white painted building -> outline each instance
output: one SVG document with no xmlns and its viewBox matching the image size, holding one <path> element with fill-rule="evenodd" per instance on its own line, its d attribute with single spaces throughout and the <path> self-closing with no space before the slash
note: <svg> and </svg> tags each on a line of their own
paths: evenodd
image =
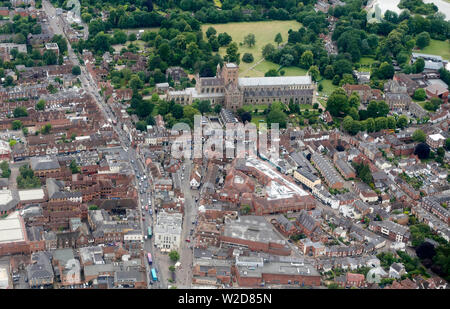
<svg viewBox="0 0 450 309">
<path fill-rule="evenodd" d="M 156 247 L 163 251 L 179 250 L 181 243 L 182 221 L 182 213 L 175 213 L 171 214 L 164 212 L 159 212 L 157 216 L 157 220 L 156 224 L 154 228 L 154 240 Z"/>
</svg>

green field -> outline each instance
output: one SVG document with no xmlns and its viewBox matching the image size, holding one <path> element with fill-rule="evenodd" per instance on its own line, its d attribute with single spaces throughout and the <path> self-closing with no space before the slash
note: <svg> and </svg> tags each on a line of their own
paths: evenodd
<svg viewBox="0 0 450 309">
<path fill-rule="evenodd" d="M 256 105 L 245 105 L 241 107 L 245 110 L 245 111 L 253 113 L 256 108 L 260 111 L 265 110 L 269 107 L 268 106 L 267 104 L 260 104 Z"/>
<path fill-rule="evenodd" d="M 257 115 L 259 116 L 252 115 L 252 118 L 251 123 L 255 124 L 257 128 L 259 128 L 259 124 L 261 123 L 265 123 L 266 121 L 266 116 L 261 116 Z M 263 121 L 260 121 L 261 120 Z"/>
<path fill-rule="evenodd" d="M 117 29 L 123 31 L 128 35 L 132 33 L 138 34 L 139 32 L 139 30 L 149 31 L 158 32 L 160 29 L 160 27 L 152 27 L 148 28 L 139 28 L 121 29 Z M 115 30 L 114 28 L 113 31 Z"/>
<path fill-rule="evenodd" d="M 321 93 L 321 94 L 325 94 L 329 96 L 338 86 L 333 85 L 331 80 L 328 80 L 324 79 L 318 83 L 323 85 L 323 89 Z"/>
<path fill-rule="evenodd" d="M 141 40 L 137 40 L 133 42 L 129 41 L 128 40 L 125 44 L 121 44 L 113 45 L 112 46 L 114 50 L 120 52 L 122 48 L 127 47 L 131 42 L 134 45 L 138 46 L 140 50 L 144 50 L 145 48 L 145 42 Z"/>
<path fill-rule="evenodd" d="M 252 77 L 259 76 L 264 76 L 264 74 L 267 70 L 264 71 L 262 67 L 255 70 L 248 70 L 262 58 L 262 47 L 268 43 L 271 43 L 276 46 L 274 39 L 277 33 L 281 33 L 284 42 L 286 42 L 288 37 L 288 32 L 290 29 L 294 30 L 298 30 L 302 25 L 296 21 L 292 20 L 290 21 L 270 21 L 248 22 L 244 22 L 221 24 L 206 24 L 202 25 L 202 30 L 205 32 L 211 26 L 215 28 L 218 34 L 225 32 L 232 36 L 233 42 L 238 43 L 239 51 L 242 57 L 244 53 L 252 53 L 254 57 L 254 62 L 248 63 L 241 61 L 240 66 L 240 70 L 241 76 L 248 76 Z M 239 43 L 243 42 L 245 36 L 251 33 L 255 34 L 256 41 L 255 46 L 250 48 L 245 45 L 239 46 Z M 224 56 L 226 53 L 226 46 L 219 49 L 220 55 Z M 266 61 L 258 65 L 271 66 L 270 64 L 262 64 Z"/>
<path fill-rule="evenodd" d="M 368 57 L 361 57 L 360 61 L 358 62 L 360 65 L 364 65 L 369 66 L 376 61 L 374 58 Z"/>
<path fill-rule="evenodd" d="M 413 51 L 427 54 L 441 55 L 443 59 L 450 60 L 450 42 L 449 40 L 445 41 L 441 41 L 432 39 L 431 38 L 430 45 L 419 51 Z"/>
<path fill-rule="evenodd" d="M 285 76 L 300 76 L 307 75 L 307 70 L 297 67 L 292 66 L 290 67 L 284 67 L 281 69 L 285 71 L 284 77 Z"/>
</svg>

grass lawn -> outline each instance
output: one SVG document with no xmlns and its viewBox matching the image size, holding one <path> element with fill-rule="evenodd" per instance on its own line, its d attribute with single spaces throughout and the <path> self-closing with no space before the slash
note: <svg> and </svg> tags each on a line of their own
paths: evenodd
<svg viewBox="0 0 450 309">
<path fill-rule="evenodd" d="M 117 29 L 123 31 L 128 35 L 132 33 L 138 34 L 140 29 L 141 30 L 147 31 L 158 32 L 160 28 L 161 27 L 151 27 L 147 28 L 139 28 L 121 29 Z M 113 31 L 115 30 L 114 28 Z"/>
<path fill-rule="evenodd" d="M 138 46 L 140 50 L 144 50 L 145 48 L 145 42 L 141 40 L 137 40 L 132 42 L 130 41 L 128 41 L 124 44 L 120 44 L 112 45 L 113 49 L 116 51 L 120 52 L 122 48 L 126 47 L 131 43 L 136 46 Z"/>
<path fill-rule="evenodd" d="M 313 109 L 313 106 L 309 104 L 300 104 L 300 108 L 301 110 L 304 109 L 309 109 L 309 110 Z"/>
<path fill-rule="evenodd" d="M 261 104 L 257 105 L 243 105 L 242 107 L 245 111 L 254 113 L 253 112 L 255 109 L 256 107 L 259 111 L 264 110 L 266 110 L 268 107 L 268 105 L 264 104 Z"/>
<path fill-rule="evenodd" d="M 426 47 L 422 50 L 415 50 L 412 52 L 417 52 L 421 53 L 439 55 L 443 57 L 443 59 L 450 60 L 450 42 L 449 40 L 445 41 L 441 41 L 432 39 L 431 38 L 430 45 Z"/>
<path fill-rule="evenodd" d="M 361 65 L 365 65 L 369 66 L 376 61 L 374 58 L 368 57 L 361 57 L 360 61 L 358 63 Z"/>
<path fill-rule="evenodd" d="M 269 21 L 247 22 L 243 22 L 220 24 L 206 24 L 202 25 L 202 30 L 205 32 L 211 26 L 215 28 L 218 34 L 225 32 L 232 36 L 233 42 L 238 43 L 239 51 L 241 57 L 246 53 L 252 53 L 255 60 L 251 63 L 240 62 L 240 73 L 244 73 L 240 76 L 263 76 L 266 71 L 256 72 L 245 72 L 262 58 L 262 47 L 268 43 L 271 43 L 276 46 L 274 39 L 277 33 L 281 33 L 284 42 L 286 42 L 288 37 L 288 32 L 290 29 L 297 30 L 301 27 L 301 24 L 294 20 L 289 21 Z M 239 43 L 243 42 L 245 36 L 251 33 L 255 35 L 256 45 L 250 48 L 245 45 L 239 47 Z M 224 56 L 226 53 L 226 47 L 222 47 L 219 51 L 220 55 Z"/>
<path fill-rule="evenodd" d="M 278 70 L 280 66 L 280 65 L 277 64 L 270 61 L 264 60 L 264 61 L 257 65 L 256 65 L 254 69 L 260 71 L 264 73 L 272 69 Z"/>
<path fill-rule="evenodd" d="M 285 75 L 283 76 L 302 76 L 307 74 L 307 70 L 297 67 L 292 66 L 290 67 L 284 67 L 281 69 L 285 71 Z"/>
<path fill-rule="evenodd" d="M 259 124 L 261 123 L 265 123 L 266 121 L 266 116 L 264 116 L 256 115 L 258 116 L 252 115 L 252 118 L 251 123 L 254 123 L 255 124 L 257 128 L 259 128 Z M 259 120 L 264 120 L 262 121 Z"/>
<path fill-rule="evenodd" d="M 323 90 L 319 93 L 324 94 L 325 94 L 329 96 L 338 86 L 332 84 L 332 81 L 324 79 L 318 83 L 323 85 Z"/>
</svg>

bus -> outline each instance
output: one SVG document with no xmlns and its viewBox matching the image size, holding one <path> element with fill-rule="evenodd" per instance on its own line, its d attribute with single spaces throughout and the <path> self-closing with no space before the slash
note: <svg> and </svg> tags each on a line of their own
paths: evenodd
<svg viewBox="0 0 450 309">
<path fill-rule="evenodd" d="M 158 278 L 157 277 L 155 268 L 152 268 L 151 271 L 152 280 L 154 281 L 158 281 Z"/>
<path fill-rule="evenodd" d="M 152 236 L 152 228 L 149 226 L 147 230 L 148 232 L 147 236 L 149 237 L 147 238 L 151 238 Z"/>
<path fill-rule="evenodd" d="M 152 265 L 152 256 L 150 252 L 148 252 L 147 256 L 149 265 Z"/>
</svg>

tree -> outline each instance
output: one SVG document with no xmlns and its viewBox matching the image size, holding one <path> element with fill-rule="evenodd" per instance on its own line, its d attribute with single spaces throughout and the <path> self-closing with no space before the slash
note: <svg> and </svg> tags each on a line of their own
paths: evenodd
<svg viewBox="0 0 450 309">
<path fill-rule="evenodd" d="M 394 117 L 390 116 L 388 117 L 387 118 L 387 125 L 389 129 L 395 129 L 396 127 L 396 121 Z"/>
<path fill-rule="evenodd" d="M 17 130 L 21 129 L 23 124 L 22 123 L 20 120 L 16 120 L 12 121 L 12 130 Z"/>
<path fill-rule="evenodd" d="M 218 32 L 214 29 L 216 28 L 210 27 L 209 27 L 206 32 L 206 36 L 208 39 L 212 36 L 213 36 Z"/>
<path fill-rule="evenodd" d="M 232 37 L 225 32 L 218 35 L 218 40 L 219 44 L 221 47 L 226 46 L 231 43 L 232 39 Z"/>
<path fill-rule="evenodd" d="M 328 110 L 332 116 L 341 117 L 343 117 L 348 113 L 349 107 L 348 99 L 344 89 L 340 88 L 336 88 L 330 96 L 327 102 L 326 110 Z"/>
<path fill-rule="evenodd" d="M 77 165 L 75 160 L 72 160 L 69 167 L 70 167 L 72 174 L 75 174 L 80 173 L 80 169 Z"/>
<path fill-rule="evenodd" d="M 419 143 L 416 147 L 414 153 L 416 155 L 420 158 L 418 159 L 426 159 L 429 157 L 430 153 L 430 148 L 427 144 L 423 143 Z"/>
<path fill-rule="evenodd" d="M 429 45 L 430 43 L 430 35 L 429 33 L 424 31 L 424 32 L 419 33 L 416 37 L 416 46 L 422 49 Z"/>
<path fill-rule="evenodd" d="M 301 55 L 300 62 L 299 66 L 304 69 L 309 69 L 309 68 L 313 63 L 313 53 L 309 50 L 307 50 Z"/>
<path fill-rule="evenodd" d="M 369 185 L 372 183 L 373 183 L 373 177 L 370 170 L 369 166 L 363 163 L 353 163 L 353 168 L 354 166 L 357 175 L 363 182 Z"/>
<path fill-rule="evenodd" d="M 326 79 L 330 79 L 331 81 L 335 75 L 334 69 L 332 65 L 328 65 L 325 67 L 324 76 Z"/>
<path fill-rule="evenodd" d="M 14 109 L 13 114 L 15 118 L 24 117 L 28 116 L 28 114 L 25 108 L 26 107 L 18 107 Z"/>
<path fill-rule="evenodd" d="M 214 111 L 217 115 L 218 114 L 221 112 L 222 106 L 218 104 L 214 106 Z"/>
<path fill-rule="evenodd" d="M 9 178 L 11 174 L 11 169 L 10 171 L 9 165 L 7 161 L 3 161 L 0 163 L 0 167 L 2 171 L 1 177 L 4 178 Z"/>
<path fill-rule="evenodd" d="M 86 12 L 84 13 L 82 13 L 81 16 L 82 21 L 86 23 L 87 24 L 89 24 L 90 20 L 91 22 L 92 16 L 92 15 Z"/>
<path fill-rule="evenodd" d="M 278 73 L 276 69 L 271 69 L 265 73 L 265 77 L 271 77 L 278 76 Z"/>
<path fill-rule="evenodd" d="M 388 121 L 386 117 L 377 117 L 375 120 L 375 131 L 378 131 L 389 128 L 388 127 Z"/>
<path fill-rule="evenodd" d="M 349 107 L 354 108 L 358 110 L 358 109 L 360 105 L 360 98 L 358 93 L 356 92 L 354 92 L 350 95 L 349 100 Z"/>
<path fill-rule="evenodd" d="M 445 154 L 445 149 L 443 147 L 439 147 L 437 150 L 437 153 L 438 157 L 443 157 Z"/>
<path fill-rule="evenodd" d="M 243 204 L 241 207 L 241 214 L 246 215 L 250 213 L 251 209 L 250 205 L 247 204 Z"/>
<path fill-rule="evenodd" d="M 425 142 L 426 138 L 426 134 L 420 129 L 418 129 L 413 133 L 412 138 L 415 142 Z"/>
<path fill-rule="evenodd" d="M 370 118 L 366 119 L 366 128 L 367 132 L 374 132 L 375 130 L 375 122 L 373 118 Z"/>
<path fill-rule="evenodd" d="M 280 59 L 280 62 L 279 62 L 281 66 L 287 66 L 285 67 L 291 66 L 294 60 L 294 57 L 290 54 L 283 54 Z"/>
<path fill-rule="evenodd" d="M 50 50 L 48 50 L 44 52 L 43 56 L 43 60 L 46 65 L 53 65 L 57 64 L 57 58 L 56 54 L 52 51 Z"/>
<path fill-rule="evenodd" d="M 402 115 L 398 118 L 397 122 L 397 126 L 402 129 L 406 127 L 408 123 L 408 119 L 407 116 L 403 115 Z"/>
<path fill-rule="evenodd" d="M 244 38 L 244 45 L 245 43 L 248 47 L 252 47 L 254 46 L 256 42 L 255 35 L 251 33 L 247 35 Z"/>
<path fill-rule="evenodd" d="M 355 84 L 355 81 L 352 75 L 352 74 L 345 73 L 342 78 L 339 82 L 339 86 L 342 86 L 346 84 Z"/>
<path fill-rule="evenodd" d="M 127 35 L 124 31 L 116 29 L 113 34 L 113 39 L 112 41 L 116 44 L 125 44 L 127 40 Z"/>
<path fill-rule="evenodd" d="M 180 256 L 178 252 L 176 250 L 172 250 L 171 252 L 170 250 L 169 256 L 170 260 L 175 263 L 176 262 L 179 260 Z"/>
<path fill-rule="evenodd" d="M 46 124 L 40 128 L 42 129 L 40 130 L 41 134 L 49 134 L 51 130 L 52 127 L 51 124 Z"/>
<path fill-rule="evenodd" d="M 309 70 L 309 74 L 311 77 L 313 81 L 317 81 L 320 74 L 319 70 L 317 66 L 313 65 L 314 66 L 311 66 Z"/>
<path fill-rule="evenodd" d="M 395 72 L 393 65 L 386 62 L 383 62 L 380 66 L 378 70 L 379 74 L 378 74 L 381 79 L 391 79 L 393 76 Z"/>
<path fill-rule="evenodd" d="M 36 110 L 43 110 L 45 109 L 46 101 L 42 99 L 40 99 L 36 105 L 36 107 L 35 105 Z"/>
<path fill-rule="evenodd" d="M 194 121 L 194 116 L 197 115 L 201 115 L 200 111 L 191 106 L 187 105 L 183 107 L 183 112 L 184 118 L 182 119 L 186 119 L 188 120 L 191 127 L 193 127 Z"/>
<path fill-rule="evenodd" d="M 252 115 L 248 112 L 244 112 L 240 117 L 243 123 L 248 122 L 250 122 L 252 118 Z"/>
<path fill-rule="evenodd" d="M 287 116 L 283 111 L 276 109 L 272 109 L 267 116 L 267 123 L 270 125 L 274 123 L 278 123 L 280 128 L 285 128 L 286 126 L 287 120 Z"/>
<path fill-rule="evenodd" d="M 352 117 L 352 119 L 357 120 L 359 120 L 359 116 L 358 111 L 356 108 L 352 107 L 349 110 L 348 115 Z"/>
<path fill-rule="evenodd" d="M 211 112 L 211 104 L 209 100 L 203 100 L 199 102 L 198 103 L 196 107 L 202 114 L 202 115 L 206 113 Z"/>
<path fill-rule="evenodd" d="M 265 45 L 262 50 L 262 54 L 264 58 L 268 59 L 275 53 L 276 49 L 273 44 L 268 43 L 268 44 Z"/>
<path fill-rule="evenodd" d="M 415 73 L 420 73 L 424 70 L 425 64 L 425 62 L 423 58 L 419 58 L 414 62 L 413 67 L 414 74 Z"/>
<path fill-rule="evenodd" d="M 140 79 L 138 75 L 134 74 L 133 75 L 129 81 L 129 87 L 135 91 L 142 88 L 144 84 L 142 80 Z"/>
<path fill-rule="evenodd" d="M 107 51 L 109 51 L 111 45 L 110 44 L 110 37 L 103 32 L 100 32 L 96 34 L 92 41 L 92 48 L 99 53 L 103 53 Z"/>
<path fill-rule="evenodd" d="M 277 33 L 277 35 L 275 37 L 274 42 L 277 43 L 278 47 L 280 43 L 282 43 L 283 40 L 282 37 L 281 33 Z"/>
<path fill-rule="evenodd" d="M 346 132 L 350 132 L 352 127 L 353 121 L 354 121 L 352 117 L 350 116 L 346 116 L 344 119 L 342 124 L 343 128 Z"/>
<path fill-rule="evenodd" d="M 424 101 L 426 97 L 426 93 L 424 89 L 423 88 L 419 88 L 415 90 L 413 97 L 414 99 L 420 101 Z"/>
<path fill-rule="evenodd" d="M 252 54 L 250 53 L 245 53 L 242 58 L 243 61 L 247 63 L 250 63 L 254 61 L 254 58 Z"/>
<path fill-rule="evenodd" d="M 19 168 L 20 175 L 18 175 L 16 179 L 17 183 L 19 189 L 28 189 L 37 188 L 41 186 L 41 182 L 39 178 L 35 176 L 33 171 L 30 167 L 29 165 L 24 165 Z"/>
<path fill-rule="evenodd" d="M 136 124 L 136 129 L 140 131 L 146 131 L 147 127 L 147 123 L 144 121 L 138 121 Z"/>
<path fill-rule="evenodd" d="M 229 62 L 233 62 L 237 64 L 241 63 L 240 62 L 240 53 L 238 53 L 238 48 L 237 44 L 233 42 L 228 46 L 226 50 L 226 54 L 224 58 L 225 61 Z"/>
<path fill-rule="evenodd" d="M 12 76 L 8 75 L 5 79 L 4 85 L 7 87 L 9 86 L 13 86 L 14 84 L 14 80 Z"/>
<path fill-rule="evenodd" d="M 128 36 L 128 41 L 133 42 L 137 40 L 137 35 L 134 33 L 130 33 Z"/>
<path fill-rule="evenodd" d="M 72 74 L 77 76 L 78 75 L 79 75 L 81 74 L 81 70 L 79 66 L 77 65 L 75 66 L 73 66 L 72 70 Z"/>
<path fill-rule="evenodd" d="M 183 113 L 183 106 L 182 106 L 179 104 L 174 104 L 171 109 L 171 112 L 175 119 L 180 119 L 182 118 L 184 114 Z"/>
</svg>

